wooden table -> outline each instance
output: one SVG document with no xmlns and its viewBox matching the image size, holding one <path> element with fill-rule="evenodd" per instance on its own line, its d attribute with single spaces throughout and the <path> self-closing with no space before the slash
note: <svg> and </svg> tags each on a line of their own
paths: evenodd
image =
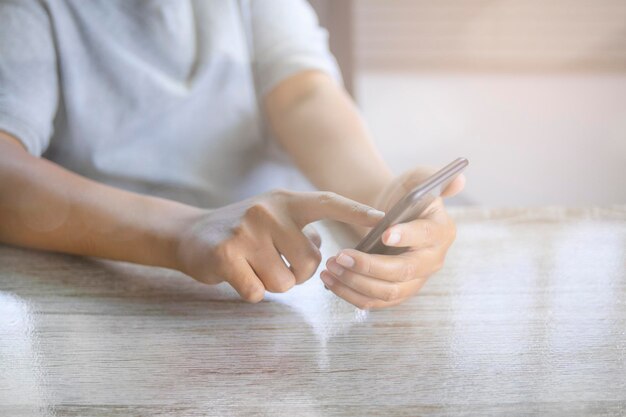
<svg viewBox="0 0 626 417">
<path fill-rule="evenodd" d="M 241 304 L 229 288 L 204 286 L 171 271 L 0 247 L 0 416 L 153 416 L 256 415 L 260 416 L 391 415 L 518 415 L 611 416 L 626 415 L 626 206 L 599 209 L 453 210 L 459 225 L 459 236 L 445 268 L 425 286 L 420 295 L 404 305 L 384 311 L 362 312 L 331 295 L 316 278 L 284 295 L 270 295 L 259 305 Z M 341 243 L 329 236 L 332 226 L 324 231 L 326 255 L 334 253 Z"/>
</svg>

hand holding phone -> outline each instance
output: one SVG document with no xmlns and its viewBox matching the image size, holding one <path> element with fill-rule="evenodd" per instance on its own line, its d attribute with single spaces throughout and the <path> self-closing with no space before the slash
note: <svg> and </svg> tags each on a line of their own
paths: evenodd
<svg viewBox="0 0 626 417">
<path fill-rule="evenodd" d="M 383 244 L 382 239 L 383 233 L 390 227 L 397 224 L 409 222 L 418 218 L 442 192 L 469 164 L 468 160 L 464 158 L 458 158 L 428 178 L 408 193 L 389 210 L 385 216 L 359 243 L 355 248 L 360 251 L 373 254 L 396 254 L 404 252 L 404 248 L 389 247 Z"/>
</svg>

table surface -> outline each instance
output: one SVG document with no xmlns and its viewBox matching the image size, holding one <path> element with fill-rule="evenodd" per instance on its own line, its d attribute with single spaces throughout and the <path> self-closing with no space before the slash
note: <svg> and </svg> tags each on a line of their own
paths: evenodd
<svg viewBox="0 0 626 417">
<path fill-rule="evenodd" d="M 256 306 L 239 302 L 227 286 L 207 287 L 173 271 L 10 248 L 0 246 L 0 416 L 137 416 L 266 415 L 270 416 L 377 415 L 626 415 L 626 206 L 588 209 L 547 208 L 522 210 L 457 209 L 452 212 L 459 225 L 458 239 L 443 270 L 432 278 L 417 297 L 398 307 L 372 313 L 358 310 L 326 291 L 317 277 L 286 294 L 270 295 Z M 349 243 L 336 225 L 323 226 L 324 255 L 334 254 L 338 247 Z"/>
</svg>

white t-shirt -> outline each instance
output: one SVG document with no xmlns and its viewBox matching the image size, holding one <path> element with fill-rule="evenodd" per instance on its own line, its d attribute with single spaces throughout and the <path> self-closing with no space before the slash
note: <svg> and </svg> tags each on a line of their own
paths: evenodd
<svg viewBox="0 0 626 417">
<path fill-rule="evenodd" d="M 314 11 L 304 0 L 0 0 L 0 129 L 17 137 L 33 155 L 45 157 L 81 175 L 116 186 L 140 192 L 159 195 L 206 207 L 220 206 L 274 187 L 288 187 L 302 183 L 292 166 L 267 133 L 259 104 L 260 98 L 287 77 L 304 70 L 315 69 L 327 72 L 340 82 L 339 71 L 327 45 L 327 32 L 319 27 Z"/>
</svg>

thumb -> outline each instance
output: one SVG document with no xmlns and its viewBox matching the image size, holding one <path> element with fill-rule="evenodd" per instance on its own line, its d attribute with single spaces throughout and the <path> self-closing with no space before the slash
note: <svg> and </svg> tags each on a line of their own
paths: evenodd
<svg viewBox="0 0 626 417">
<path fill-rule="evenodd" d="M 292 204 L 292 216 L 297 224 L 301 227 L 318 220 L 329 219 L 367 227 L 372 227 L 380 220 L 384 217 L 385 213 L 366 205 L 331 192 L 310 192 L 301 194 Z"/>
</svg>

